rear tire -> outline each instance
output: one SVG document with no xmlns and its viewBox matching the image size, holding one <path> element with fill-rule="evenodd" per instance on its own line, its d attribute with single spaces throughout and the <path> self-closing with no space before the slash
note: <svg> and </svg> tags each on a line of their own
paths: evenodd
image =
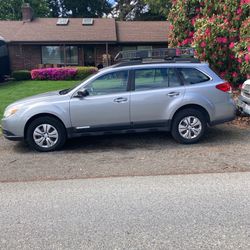
<svg viewBox="0 0 250 250">
<path fill-rule="evenodd" d="M 33 149 L 37 151 L 44 152 L 54 151 L 60 149 L 65 143 L 67 137 L 66 135 L 66 131 L 64 126 L 58 119 L 51 117 L 48 116 L 44 117 L 40 117 L 31 122 L 32 123 L 28 126 L 26 136 L 26 140 L 29 146 Z"/>
<path fill-rule="evenodd" d="M 207 128 L 207 122 L 205 114 L 201 111 L 196 109 L 189 108 L 191 109 L 185 109 L 178 112 L 175 116 L 173 120 L 171 132 L 174 139 L 178 142 L 184 144 L 192 144 L 198 142 L 203 136 Z"/>
</svg>

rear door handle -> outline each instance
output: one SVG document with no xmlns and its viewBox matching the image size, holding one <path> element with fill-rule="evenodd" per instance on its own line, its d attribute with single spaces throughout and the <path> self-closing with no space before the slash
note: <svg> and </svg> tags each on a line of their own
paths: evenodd
<svg viewBox="0 0 250 250">
<path fill-rule="evenodd" d="M 115 99 L 114 98 L 114 102 L 121 103 L 127 102 L 128 99 L 123 97 L 119 97 Z"/>
<path fill-rule="evenodd" d="M 181 94 L 178 92 L 171 92 L 167 94 L 169 97 L 173 97 L 178 96 Z"/>
</svg>

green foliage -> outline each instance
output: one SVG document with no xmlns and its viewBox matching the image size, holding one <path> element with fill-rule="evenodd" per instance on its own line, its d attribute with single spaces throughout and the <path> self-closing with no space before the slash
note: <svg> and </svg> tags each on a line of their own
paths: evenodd
<svg viewBox="0 0 250 250">
<path fill-rule="evenodd" d="M 145 0 L 145 3 L 148 4 L 151 11 L 153 13 L 159 16 L 160 17 L 165 17 L 165 21 L 167 18 L 172 5 L 172 1 L 170 0 Z"/>
<path fill-rule="evenodd" d="M 84 79 L 90 75 L 98 71 L 99 70 L 95 67 L 86 67 L 81 66 L 77 67 L 73 67 L 77 69 L 77 73 L 75 79 L 79 80 L 83 80 Z"/>
<path fill-rule="evenodd" d="M 101 17 L 105 14 L 109 14 L 111 10 L 111 5 L 109 1 L 107 0 L 59 0 L 61 1 L 55 0 L 47 0 L 49 4 L 52 14 L 53 17 L 63 16 L 74 17 Z"/>
<path fill-rule="evenodd" d="M 30 71 L 26 70 L 17 70 L 19 71 L 15 71 L 12 73 L 12 77 L 17 81 L 29 80 L 31 79 L 31 75 Z"/>
<path fill-rule="evenodd" d="M 9 1 L 4 0 L 0 0 L 0 20 L 21 20 L 22 18 L 21 7 L 24 1 L 22 0 L 7 0 Z M 47 0 L 26 0 L 25 2 L 30 4 L 34 11 L 34 15 L 38 17 L 45 17 L 50 15 L 50 11 L 49 6 Z"/>
<path fill-rule="evenodd" d="M 169 0 L 117 0 L 113 1 L 115 2 L 114 6 L 112 10 L 112 14 L 116 19 L 121 20 L 166 20 L 170 7 L 169 8 L 171 1 Z"/>
</svg>

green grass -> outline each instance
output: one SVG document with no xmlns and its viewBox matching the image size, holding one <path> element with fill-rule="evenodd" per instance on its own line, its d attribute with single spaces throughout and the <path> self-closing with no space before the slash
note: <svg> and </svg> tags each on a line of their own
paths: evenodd
<svg viewBox="0 0 250 250">
<path fill-rule="evenodd" d="M 34 95 L 51 91 L 59 90 L 63 89 L 70 88 L 76 85 L 79 81 L 34 81 L 30 80 L 28 81 L 16 81 L 8 82 L 2 85 L 0 85 L 0 119 L 2 118 L 4 110 L 7 106 L 13 102 L 26 97 Z"/>
</svg>

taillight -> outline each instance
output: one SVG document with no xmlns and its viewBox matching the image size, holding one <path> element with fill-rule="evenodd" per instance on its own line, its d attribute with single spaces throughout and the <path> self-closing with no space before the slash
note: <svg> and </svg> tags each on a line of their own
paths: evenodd
<svg viewBox="0 0 250 250">
<path fill-rule="evenodd" d="M 228 92 L 231 93 L 232 91 L 232 87 L 230 83 L 226 82 L 216 85 L 216 88 L 224 92 Z"/>
</svg>

